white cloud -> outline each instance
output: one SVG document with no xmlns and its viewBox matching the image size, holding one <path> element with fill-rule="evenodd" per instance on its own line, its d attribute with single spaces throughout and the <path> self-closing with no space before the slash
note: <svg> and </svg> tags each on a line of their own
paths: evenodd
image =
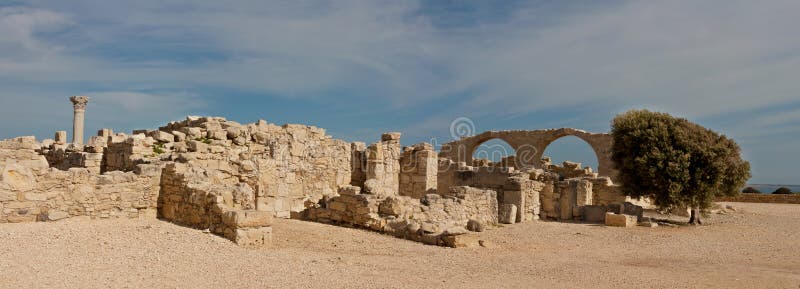
<svg viewBox="0 0 800 289">
<path fill-rule="evenodd" d="M 797 35 L 799 2 L 792 0 L 753 1 L 741 0 L 707 1 L 629 1 L 572 10 L 562 15 L 540 10 L 541 5 L 522 5 L 510 14 L 472 21 L 468 27 L 435 25 L 438 15 L 420 13 L 421 1 L 257 1 L 213 2 L 148 0 L 134 1 L 57 1 L 29 0 L 26 7 L 0 7 L 0 81 L 2 101 L 23 101 L 18 95 L 39 95 L 38 99 L 72 93 L 71 88 L 88 84 L 102 109 L 112 111 L 105 120 L 112 121 L 120 114 L 142 116 L 175 115 L 202 108 L 186 106 L 204 99 L 199 87 L 230 88 L 289 98 L 336 97 L 353 104 L 353 110 L 417 110 L 435 105 L 435 114 L 403 126 L 423 133 L 446 132 L 449 121 L 459 116 L 498 118 L 564 110 L 564 119 L 574 119 L 575 107 L 592 107 L 573 125 L 591 127 L 601 118 L 628 108 L 642 107 L 663 110 L 693 119 L 750 117 L 755 120 L 717 129 L 753 139 L 764 136 L 750 133 L 782 134 L 788 129 L 779 125 L 795 118 L 787 113 L 777 116 L 751 115 L 758 109 L 795 103 L 800 95 L 800 39 Z M 208 58 L 181 60 L 190 53 L 209 54 Z M 358 106 L 367 98 L 372 107 Z M 530 123 L 531 129 L 548 124 Z"/>
</svg>

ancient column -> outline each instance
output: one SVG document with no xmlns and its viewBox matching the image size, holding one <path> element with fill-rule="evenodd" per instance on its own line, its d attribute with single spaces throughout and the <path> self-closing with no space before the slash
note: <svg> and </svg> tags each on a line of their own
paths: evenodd
<svg viewBox="0 0 800 289">
<path fill-rule="evenodd" d="M 84 123 L 86 106 L 90 98 L 86 96 L 73 96 L 69 98 L 73 104 L 74 109 L 73 130 L 73 144 L 78 145 L 82 145 L 84 140 Z"/>
</svg>

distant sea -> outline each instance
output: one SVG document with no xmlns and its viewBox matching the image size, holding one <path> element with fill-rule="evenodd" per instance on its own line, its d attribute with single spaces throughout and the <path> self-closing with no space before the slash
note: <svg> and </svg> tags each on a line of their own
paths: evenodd
<svg viewBox="0 0 800 289">
<path fill-rule="evenodd" d="M 744 187 L 752 187 L 758 190 L 763 193 L 768 194 L 770 194 L 775 191 L 779 188 L 782 187 L 786 187 L 792 190 L 792 192 L 800 192 L 800 185 L 784 185 L 764 184 L 749 184 Z"/>
</svg>

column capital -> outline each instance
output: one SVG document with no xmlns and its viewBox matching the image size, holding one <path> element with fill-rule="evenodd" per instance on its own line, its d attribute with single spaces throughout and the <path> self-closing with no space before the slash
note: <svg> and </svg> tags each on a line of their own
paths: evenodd
<svg viewBox="0 0 800 289">
<path fill-rule="evenodd" d="M 71 95 L 70 100 L 73 104 L 75 110 L 85 110 L 87 104 L 89 100 L 89 96 L 72 96 Z"/>
</svg>

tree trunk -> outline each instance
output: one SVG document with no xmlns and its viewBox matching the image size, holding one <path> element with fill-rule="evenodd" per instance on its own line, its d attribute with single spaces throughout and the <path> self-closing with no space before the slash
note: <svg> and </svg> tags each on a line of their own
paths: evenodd
<svg viewBox="0 0 800 289">
<path fill-rule="evenodd" d="M 698 209 L 694 208 L 691 209 L 691 214 L 689 222 L 690 225 L 702 225 L 701 216 L 701 215 Z"/>
</svg>

